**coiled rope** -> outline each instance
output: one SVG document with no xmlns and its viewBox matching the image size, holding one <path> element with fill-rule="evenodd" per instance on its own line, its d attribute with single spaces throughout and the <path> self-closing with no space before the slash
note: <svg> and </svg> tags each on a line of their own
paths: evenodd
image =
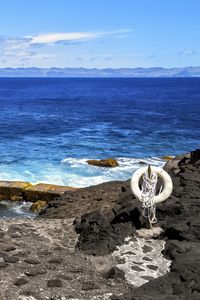
<svg viewBox="0 0 200 300">
<path fill-rule="evenodd" d="M 143 178 L 142 188 L 141 193 L 140 199 L 139 199 L 142 203 L 143 212 L 142 212 L 144 217 L 147 218 L 148 218 L 150 225 L 157 222 L 156 213 L 156 205 L 154 201 L 154 199 L 156 192 L 156 187 L 158 179 L 156 172 L 152 171 L 149 165 L 148 171 L 144 173 Z"/>
</svg>

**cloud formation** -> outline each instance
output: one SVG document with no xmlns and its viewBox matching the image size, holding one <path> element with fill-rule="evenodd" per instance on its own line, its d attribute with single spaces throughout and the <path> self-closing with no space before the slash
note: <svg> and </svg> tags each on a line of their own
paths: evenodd
<svg viewBox="0 0 200 300">
<path fill-rule="evenodd" d="M 54 45 L 56 46 L 61 45 L 67 45 L 77 43 L 82 43 L 87 42 L 104 38 L 118 38 L 119 36 L 123 37 L 127 37 L 127 34 L 132 31 L 128 29 L 120 29 L 118 30 L 109 31 L 79 32 L 65 32 L 45 33 L 32 35 L 30 36 L 16 37 L 0 36 L 0 54 L 3 62 L 14 60 L 20 62 L 30 61 L 34 58 L 45 58 L 52 57 L 52 54 L 48 55 L 48 47 Z M 42 57 L 41 51 L 45 46 L 47 52 Z"/>
<path fill-rule="evenodd" d="M 54 33 L 40 34 L 26 37 L 30 40 L 30 44 L 50 44 L 62 42 L 84 41 L 87 41 L 96 39 L 108 36 L 118 37 L 120 33 L 120 35 L 128 34 L 126 33 L 132 32 L 128 29 L 122 29 L 113 31 L 95 32 L 74 32 L 58 33 Z"/>
</svg>

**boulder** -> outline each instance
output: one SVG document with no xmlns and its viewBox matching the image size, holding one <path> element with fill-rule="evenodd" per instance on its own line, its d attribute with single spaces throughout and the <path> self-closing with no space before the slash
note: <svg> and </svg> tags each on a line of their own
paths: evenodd
<svg viewBox="0 0 200 300">
<path fill-rule="evenodd" d="M 41 213 L 47 206 L 47 202 L 45 201 L 39 200 L 37 201 L 31 205 L 30 209 L 32 212 L 36 212 Z"/>
<path fill-rule="evenodd" d="M 110 158 L 106 159 L 98 160 L 87 160 L 87 163 L 90 165 L 101 167 L 115 167 L 119 166 L 119 164 L 116 159 Z"/>
</svg>

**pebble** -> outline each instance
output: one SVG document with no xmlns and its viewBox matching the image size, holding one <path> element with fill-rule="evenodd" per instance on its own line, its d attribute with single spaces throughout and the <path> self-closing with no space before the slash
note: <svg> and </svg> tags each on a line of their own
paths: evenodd
<svg viewBox="0 0 200 300">
<path fill-rule="evenodd" d="M 59 279 L 51 279 L 47 281 L 47 287 L 62 287 L 63 285 L 61 280 Z"/>
<path fill-rule="evenodd" d="M 15 286 L 20 286 L 25 284 L 29 282 L 28 281 L 25 277 L 19 277 L 19 279 L 18 277 L 14 283 Z"/>
</svg>

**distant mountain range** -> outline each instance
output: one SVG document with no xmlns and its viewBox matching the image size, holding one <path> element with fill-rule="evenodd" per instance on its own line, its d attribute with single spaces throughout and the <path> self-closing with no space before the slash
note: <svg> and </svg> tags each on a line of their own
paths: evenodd
<svg viewBox="0 0 200 300">
<path fill-rule="evenodd" d="M 118 69 L 110 68 L 106 68 L 102 69 L 92 68 L 91 69 L 85 68 L 55 68 L 57 67 L 49 68 L 38 68 L 34 67 L 30 68 L 0 68 L 0 77 L 200 77 L 200 66 L 198 67 L 169 68 L 156 67 L 152 68 L 116 68 Z"/>
</svg>

